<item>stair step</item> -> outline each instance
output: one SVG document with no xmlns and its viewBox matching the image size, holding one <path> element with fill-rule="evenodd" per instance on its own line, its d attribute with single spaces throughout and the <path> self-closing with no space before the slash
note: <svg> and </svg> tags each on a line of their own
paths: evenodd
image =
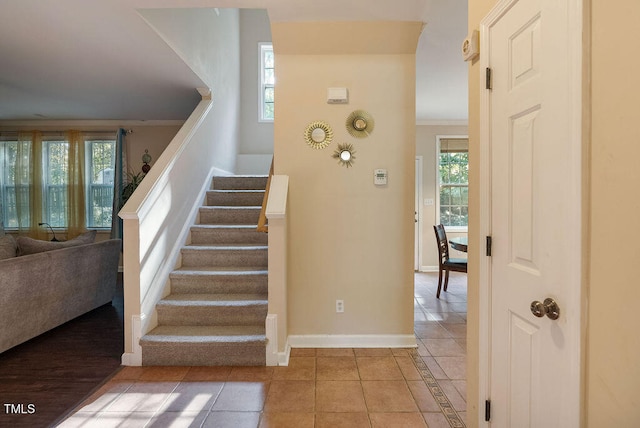
<svg viewBox="0 0 640 428">
<path fill-rule="evenodd" d="M 196 245 L 201 244 L 233 244 L 238 243 L 267 245 L 268 241 L 268 234 L 256 230 L 256 225 L 212 225 L 203 224 L 199 225 L 195 225 L 191 227 L 191 243 Z"/>
<path fill-rule="evenodd" d="M 211 206 L 261 206 L 264 198 L 265 192 L 264 190 L 248 190 L 226 189 L 221 190 L 217 189 L 207 191 L 206 205 Z"/>
<path fill-rule="evenodd" d="M 265 190 L 268 177 L 263 175 L 238 175 L 234 176 L 217 176 L 212 179 L 212 189 L 247 190 L 255 189 L 258 190 Z"/>
<path fill-rule="evenodd" d="M 240 207 L 212 206 L 204 206 L 199 208 L 200 220 L 200 224 L 221 224 L 234 225 L 245 224 L 257 226 L 261 210 L 261 206 Z"/>
<path fill-rule="evenodd" d="M 243 245 L 214 246 L 208 245 L 190 245 L 183 247 L 181 251 L 182 257 L 182 266 L 186 267 L 201 266 L 216 266 L 221 267 L 228 266 L 241 267 L 267 267 L 268 263 L 268 247 L 260 245 Z"/>
<path fill-rule="evenodd" d="M 156 307 L 159 325 L 188 326 L 229 326 L 264 325 L 268 307 L 268 300 L 266 295 L 262 294 L 172 294 L 159 301 Z"/>
<path fill-rule="evenodd" d="M 156 304 L 157 327 L 140 339 L 143 365 L 213 366 L 218 365 L 266 365 L 266 343 L 265 322 L 268 310 L 268 235 L 257 231 L 257 225 L 265 192 L 267 176 L 226 176 L 212 178 L 212 189 L 206 193 L 206 204 L 199 209 L 199 223 L 191 227 L 190 244 L 181 248 L 181 266 L 169 275 L 171 293 Z"/>
<path fill-rule="evenodd" d="M 264 366 L 266 362 L 266 341 L 265 330 L 264 326 L 158 326 L 140 340 L 143 351 L 143 365 L 161 365 L 214 366 L 225 365 Z"/>
<path fill-rule="evenodd" d="M 268 289 L 268 271 L 256 269 L 216 269 L 208 267 L 203 267 L 199 268 L 181 268 L 175 271 L 170 274 L 171 286 L 172 293 L 179 294 L 200 294 L 207 293 L 228 294 L 232 293 L 251 294 L 267 293 Z"/>
</svg>

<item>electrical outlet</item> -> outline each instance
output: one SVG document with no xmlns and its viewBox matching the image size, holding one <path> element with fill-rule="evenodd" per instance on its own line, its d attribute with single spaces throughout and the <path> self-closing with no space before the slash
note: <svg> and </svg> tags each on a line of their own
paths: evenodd
<svg viewBox="0 0 640 428">
<path fill-rule="evenodd" d="M 344 301 L 342 300 L 336 300 L 336 312 L 339 313 L 344 313 Z"/>
</svg>

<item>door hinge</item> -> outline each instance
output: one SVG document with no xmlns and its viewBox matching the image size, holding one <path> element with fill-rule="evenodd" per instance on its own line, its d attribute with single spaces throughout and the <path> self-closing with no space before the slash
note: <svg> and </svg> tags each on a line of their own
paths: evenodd
<svg viewBox="0 0 640 428">
<path fill-rule="evenodd" d="M 486 69 L 485 80 L 485 89 L 491 90 L 492 88 L 492 72 L 491 68 L 487 67 Z"/>
<path fill-rule="evenodd" d="M 486 236 L 486 256 L 490 257 L 492 254 L 492 237 L 490 236 Z"/>
<path fill-rule="evenodd" d="M 486 400 L 485 403 L 485 420 L 486 422 L 490 421 L 491 413 L 491 404 L 490 400 Z"/>
</svg>

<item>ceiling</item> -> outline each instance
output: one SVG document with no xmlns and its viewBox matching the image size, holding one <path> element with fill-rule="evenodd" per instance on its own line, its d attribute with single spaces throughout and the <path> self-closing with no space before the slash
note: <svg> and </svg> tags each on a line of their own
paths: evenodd
<svg viewBox="0 0 640 428">
<path fill-rule="evenodd" d="M 108 119 L 131 120 L 167 120 L 186 119 L 201 97 L 194 88 L 206 86 L 201 80 L 140 17 L 136 9 L 153 8 L 217 7 L 267 8 L 271 21 L 380 20 L 423 21 L 427 23 L 418 45 L 417 58 L 417 123 L 467 122 L 467 67 L 460 54 L 460 46 L 467 29 L 467 0 L 402 0 L 403 6 L 399 8 L 394 0 L 217 0 L 59 0 L 54 2 L 37 0 L 0 0 L 0 120 L 91 120 Z"/>
</svg>

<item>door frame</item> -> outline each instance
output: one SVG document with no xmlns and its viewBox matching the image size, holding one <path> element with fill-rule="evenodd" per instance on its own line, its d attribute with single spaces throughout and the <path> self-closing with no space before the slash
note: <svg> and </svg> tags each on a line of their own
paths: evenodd
<svg viewBox="0 0 640 428">
<path fill-rule="evenodd" d="M 585 0 L 565 0 L 569 18 L 568 27 L 573 30 L 569 36 L 570 72 L 572 78 L 571 95 L 572 113 L 569 117 L 572 139 L 567 143 L 571 145 L 572 157 L 568 161 L 573 167 L 574 175 L 567 177 L 569 199 L 573 200 L 572 209 L 579 223 L 573 238 L 579 251 L 571 254 L 566 262 L 576 267 L 573 273 L 571 300 L 565 303 L 565 313 L 575 313 L 579 320 L 580 338 L 577 338 L 580 364 L 577 374 L 580 378 L 580 385 L 574 400 L 576 421 L 584 422 L 584 382 L 586 323 L 586 301 L 585 268 L 583 264 L 585 250 L 587 217 L 585 213 L 587 198 L 586 174 L 588 138 L 586 130 L 587 117 L 584 113 L 589 107 L 583 104 L 589 97 L 583 86 L 585 60 L 588 56 L 587 36 L 583 36 L 583 29 L 587 31 L 584 21 Z M 490 28 L 519 0 L 500 0 L 480 23 L 480 43 L 479 78 L 480 82 L 479 125 L 479 186 L 478 199 L 479 213 L 478 232 L 476 239 L 479 295 L 478 299 L 479 317 L 478 374 L 478 426 L 487 427 L 491 424 L 485 421 L 485 400 L 490 400 L 491 382 L 491 300 L 492 296 L 491 267 L 491 258 L 486 256 L 486 237 L 492 235 L 491 224 L 491 91 L 485 89 L 485 70 L 490 67 Z"/>
<path fill-rule="evenodd" d="M 422 258 L 423 232 L 423 209 L 422 205 L 423 191 L 423 155 L 417 155 L 415 159 L 415 212 L 416 210 L 415 218 L 417 221 L 417 232 L 415 232 L 414 255 L 414 271 L 421 271 Z"/>
</svg>

